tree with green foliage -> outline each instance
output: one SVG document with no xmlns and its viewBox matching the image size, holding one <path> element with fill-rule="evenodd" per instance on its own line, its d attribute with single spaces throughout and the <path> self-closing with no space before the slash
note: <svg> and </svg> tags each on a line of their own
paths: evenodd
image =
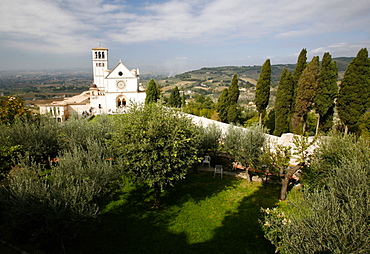
<svg viewBox="0 0 370 254">
<path fill-rule="evenodd" d="M 267 133 L 272 135 L 274 133 L 275 129 L 275 117 L 276 117 L 275 113 L 275 109 L 273 108 L 270 110 L 269 110 L 267 114 L 263 120 L 263 124 L 266 128 L 267 129 Z"/>
<path fill-rule="evenodd" d="M 312 109 L 314 99 L 317 93 L 318 87 L 319 62 L 319 57 L 315 56 L 307 66 L 300 77 L 298 84 L 294 113 L 292 117 L 292 128 L 294 133 L 299 134 L 304 134 L 306 127 L 306 120 L 308 112 Z"/>
<path fill-rule="evenodd" d="M 310 167 L 304 171 L 304 184 L 311 188 L 318 187 L 325 187 L 327 178 L 335 173 L 335 170 L 343 164 L 343 161 L 352 160 L 354 164 L 359 163 L 362 165 L 370 164 L 370 142 L 368 139 L 360 137 L 360 138 L 353 134 L 345 135 L 335 132 L 329 132 L 328 138 L 324 138 L 319 141 L 320 145 L 315 151 L 313 155 L 310 159 Z"/>
<path fill-rule="evenodd" d="M 352 136 L 344 136 L 334 135 L 321 140 L 320 147 L 316 149 L 309 168 L 312 172 L 303 171 L 303 181 L 305 188 L 295 197 L 289 197 L 283 208 L 265 209 L 265 219 L 262 226 L 266 237 L 275 245 L 279 253 L 370 253 L 370 239 L 369 220 L 370 208 L 369 204 L 370 184 L 369 166 L 370 162 L 370 145 L 368 140 Z"/>
<path fill-rule="evenodd" d="M 259 78 L 257 82 L 254 102 L 259 113 L 259 123 L 262 127 L 262 117 L 268 105 L 269 101 L 270 94 L 271 78 L 271 68 L 270 59 L 267 59 L 262 66 L 262 67 Z"/>
<path fill-rule="evenodd" d="M 182 103 L 180 94 L 179 90 L 177 86 L 175 86 L 171 91 L 168 103 L 172 107 L 180 108 Z"/>
<path fill-rule="evenodd" d="M 240 93 L 239 88 L 238 82 L 238 78 L 237 74 L 234 74 L 232 80 L 231 84 L 228 91 L 228 96 L 229 106 L 234 105 L 236 106 L 237 105 Z"/>
<path fill-rule="evenodd" d="M 218 113 L 218 115 L 221 121 L 227 123 L 234 123 L 238 122 L 241 116 L 241 111 L 239 107 L 238 106 L 238 101 L 240 93 L 239 88 L 238 82 L 238 78 L 237 74 L 234 74 L 229 89 L 225 88 L 220 95 L 218 101 L 216 105 L 216 109 Z"/>
<path fill-rule="evenodd" d="M 10 172 L 9 183 L 8 187 L 0 189 L 0 197 L 1 215 L 10 235 L 32 240 L 41 245 L 61 246 L 60 250 L 64 249 L 63 243 L 67 239 L 72 239 L 78 234 L 82 224 L 95 221 L 100 212 L 100 203 L 104 200 L 115 190 L 114 185 L 120 178 L 122 173 L 119 169 L 114 167 L 109 159 L 105 145 L 95 141 L 91 141 L 86 145 L 87 149 L 75 147 L 71 150 L 61 152 L 58 162 L 50 166 L 50 170 L 46 171 L 40 164 L 30 163 L 28 158 L 21 157 L 18 166 Z"/>
<path fill-rule="evenodd" d="M 219 117 L 221 121 L 227 123 L 228 121 L 227 117 L 228 113 L 229 104 L 228 103 L 229 99 L 228 98 L 228 90 L 229 89 L 225 88 L 220 95 L 218 99 L 218 101 L 216 105 L 216 109 L 218 113 Z"/>
<path fill-rule="evenodd" d="M 129 109 L 127 113 L 122 115 L 117 116 L 114 120 L 114 129 L 111 140 L 109 141 L 110 147 L 115 153 L 118 165 L 122 166 L 126 173 L 134 179 L 147 185 L 154 188 L 154 206 L 158 208 L 159 204 L 161 191 L 164 187 L 184 178 L 187 172 L 198 159 L 198 151 L 201 140 L 199 128 L 192 123 L 190 118 L 185 117 L 181 112 L 171 110 L 160 105 L 151 103 L 145 106 L 139 105 L 135 105 Z"/>
<path fill-rule="evenodd" d="M 200 95 L 194 98 L 194 100 L 189 102 L 186 107 L 184 111 L 184 112 L 198 116 L 205 117 L 209 118 L 210 119 L 215 112 L 214 108 L 214 104 L 212 100 L 209 96 Z"/>
<path fill-rule="evenodd" d="M 237 106 L 240 93 L 238 83 L 238 78 L 237 74 L 234 74 L 231 84 L 228 90 L 228 103 L 227 118 L 227 122 L 230 123 L 237 123 L 239 120 L 241 113 L 240 108 Z"/>
<path fill-rule="evenodd" d="M 361 118 L 359 121 L 359 127 L 361 134 L 361 136 L 365 137 L 370 138 L 370 112 L 366 112 Z"/>
<path fill-rule="evenodd" d="M 20 152 L 27 155 L 34 160 L 40 163 L 46 161 L 50 158 L 55 158 L 62 147 L 63 143 L 60 124 L 53 118 L 46 116 L 40 116 L 40 119 L 32 119 L 16 118 L 12 125 L 0 125 L 0 143 L 5 144 L 10 147 L 20 145 Z"/>
<path fill-rule="evenodd" d="M 305 69 L 307 65 L 307 50 L 304 48 L 303 48 L 300 53 L 298 57 L 296 65 L 294 69 L 293 75 L 294 83 L 294 87 L 293 102 L 294 104 L 298 86 L 298 84 L 300 77 Z"/>
<path fill-rule="evenodd" d="M 301 75 L 306 67 L 307 65 L 307 50 L 304 48 L 303 48 L 300 53 L 298 57 L 296 66 L 295 67 L 293 75 L 294 79 L 294 83 L 297 85 Z"/>
<path fill-rule="evenodd" d="M 155 79 L 151 79 L 148 84 L 148 86 L 146 90 L 146 93 L 145 104 L 153 103 L 157 102 L 160 97 L 160 91 L 158 86 L 154 80 Z"/>
<path fill-rule="evenodd" d="M 293 88 L 293 100 L 291 110 L 291 117 L 293 116 L 295 108 L 295 105 L 298 88 L 298 82 L 300 78 L 300 77 L 307 65 L 307 50 L 304 48 L 303 48 L 300 53 L 298 57 L 296 65 L 294 69 L 293 76 L 294 87 Z M 290 124 L 290 132 L 293 132 L 292 126 Z"/>
<path fill-rule="evenodd" d="M 368 57 L 368 52 L 366 48 L 362 48 L 358 53 L 356 57 L 352 60 L 347 69 L 342 80 L 338 96 L 337 105 L 338 113 L 339 117 L 345 126 L 345 133 L 348 133 L 349 129 L 357 125 L 358 121 L 370 106 L 370 61 Z"/>
<path fill-rule="evenodd" d="M 185 93 L 184 90 L 182 94 L 181 107 L 184 108 L 186 107 Z"/>
<path fill-rule="evenodd" d="M 237 162 L 238 162 L 244 167 L 251 167 L 256 168 L 260 167 L 260 164 L 262 156 L 262 148 L 266 140 L 265 131 L 260 125 L 256 125 L 246 128 L 230 125 L 226 135 L 223 139 L 224 146 L 225 150 L 234 156 Z M 251 179 L 248 175 L 247 180 L 250 181 Z M 248 174 L 248 170 L 245 172 Z"/>
<path fill-rule="evenodd" d="M 201 145 L 199 151 L 199 155 L 202 156 L 205 154 L 211 154 L 215 153 L 218 149 L 219 148 L 222 135 L 222 131 L 219 126 L 214 123 L 210 125 L 204 126 L 200 129 L 201 133 L 202 140 Z"/>
<path fill-rule="evenodd" d="M 15 120 L 16 118 L 21 117 L 30 119 L 33 115 L 31 111 L 25 106 L 25 101 L 18 96 L 14 96 L 8 95 L 10 96 L 0 96 L 0 123 L 5 124 L 12 124 Z"/>
<path fill-rule="evenodd" d="M 17 157 L 18 153 L 22 150 L 20 145 L 13 146 L 9 146 L 2 144 L 0 144 L 0 180 L 6 177 L 11 169 L 14 165 L 14 161 Z"/>
<path fill-rule="evenodd" d="M 237 123 L 239 119 L 239 117 L 241 114 L 240 110 L 237 106 L 236 104 L 231 104 L 233 105 L 230 105 L 228 110 L 227 119 L 228 123 Z"/>
<path fill-rule="evenodd" d="M 284 133 L 289 132 L 290 123 L 291 109 L 293 102 L 293 96 L 294 82 L 292 74 L 285 67 L 281 75 L 277 91 L 275 105 L 275 128 L 274 135 L 280 136 Z"/>
<path fill-rule="evenodd" d="M 326 52 L 323 57 L 321 69 L 319 75 L 318 91 L 314 99 L 315 110 L 318 115 L 318 118 L 316 130 L 316 136 L 320 130 L 327 132 L 333 125 L 333 117 L 334 113 L 335 101 L 338 91 L 337 79 L 338 77 L 338 69 L 335 61 L 333 62 L 330 53 Z"/>
</svg>

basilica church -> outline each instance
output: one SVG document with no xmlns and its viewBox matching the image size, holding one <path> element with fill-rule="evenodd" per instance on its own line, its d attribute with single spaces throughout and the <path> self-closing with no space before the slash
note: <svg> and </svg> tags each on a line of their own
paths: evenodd
<svg viewBox="0 0 370 254">
<path fill-rule="evenodd" d="M 111 70 L 108 69 L 108 49 L 102 47 L 92 48 L 93 78 L 93 82 L 88 90 L 78 95 L 68 98 L 66 98 L 62 101 L 54 101 L 48 104 L 39 105 L 41 114 L 50 114 L 59 120 L 63 121 L 73 114 L 93 114 L 97 115 L 102 114 L 116 114 L 123 113 L 128 105 L 133 102 L 144 103 L 146 94 L 140 82 L 138 69 L 129 70 L 121 61 Z"/>
</svg>

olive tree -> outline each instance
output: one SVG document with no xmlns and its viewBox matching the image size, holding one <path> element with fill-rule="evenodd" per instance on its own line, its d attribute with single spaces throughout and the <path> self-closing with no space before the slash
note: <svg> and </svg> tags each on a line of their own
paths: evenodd
<svg viewBox="0 0 370 254">
<path fill-rule="evenodd" d="M 2 224 L 14 235 L 46 245 L 55 245 L 57 240 L 63 250 L 65 239 L 72 238 L 78 234 L 81 224 L 85 222 L 90 222 L 96 219 L 100 212 L 100 203 L 114 190 L 113 185 L 119 181 L 122 172 L 113 166 L 104 144 L 91 141 L 85 148 L 79 147 L 63 152 L 56 163 L 52 164 L 48 170 L 39 164 L 28 162 L 29 157 L 20 158 L 19 165 L 10 172 L 9 187 L 0 189 L 0 198 L 1 216 L 4 220 Z"/>
<path fill-rule="evenodd" d="M 126 114 L 118 116 L 114 119 L 112 137 L 109 144 L 116 156 L 118 162 L 128 175 L 132 176 L 136 180 L 154 188 L 154 206 L 158 208 L 161 190 L 167 185 L 171 185 L 176 181 L 184 178 L 187 172 L 198 159 L 198 149 L 201 141 L 199 128 L 192 123 L 191 120 L 180 112 L 172 110 L 161 105 L 152 103 L 145 106 L 141 105 L 135 105 L 130 108 Z"/>
<path fill-rule="evenodd" d="M 39 119 L 16 118 L 12 124 L 13 125 L 0 125 L 0 143 L 5 144 L 8 146 L 20 146 L 20 151 L 29 155 L 34 160 L 40 162 L 45 161 L 49 158 L 55 158 L 61 148 L 61 131 L 60 124 L 54 119 L 52 119 L 46 116 L 40 116 Z"/>
<path fill-rule="evenodd" d="M 235 157 L 235 159 L 245 167 L 258 167 L 259 165 L 262 154 L 263 153 L 262 148 L 265 142 L 266 138 L 264 130 L 261 126 L 253 126 L 246 128 L 230 125 L 226 134 L 223 140 L 224 144 L 224 148 L 231 154 Z M 248 182 L 250 178 L 248 174 Z M 248 169 L 246 173 L 248 173 Z"/>
<path fill-rule="evenodd" d="M 271 241 L 281 253 L 369 253 L 370 249 L 369 243 L 370 239 L 369 221 L 370 207 L 369 199 L 370 193 L 370 179 L 369 175 L 370 163 L 369 140 L 356 140 L 356 136 L 346 137 L 334 136 L 322 141 L 313 158 L 310 167 L 315 175 L 307 185 L 307 180 L 310 176 L 303 173 L 305 188 L 295 199 L 288 199 L 286 204 L 280 208 L 268 209 L 264 210 L 265 214 L 265 219 L 262 226 L 265 232 L 265 237 Z M 319 177 L 315 174 L 320 173 Z"/>
</svg>

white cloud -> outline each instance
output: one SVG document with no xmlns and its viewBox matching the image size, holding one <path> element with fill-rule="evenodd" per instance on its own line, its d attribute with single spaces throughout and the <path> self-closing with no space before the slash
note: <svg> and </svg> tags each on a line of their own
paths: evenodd
<svg viewBox="0 0 370 254">
<path fill-rule="evenodd" d="M 317 48 L 310 51 L 312 52 L 309 53 L 314 54 L 322 54 L 328 51 L 326 50 L 322 47 Z"/>
<path fill-rule="evenodd" d="M 370 6 L 367 0 L 358 0 L 354 3 L 347 0 L 313 0 L 309 1 L 289 0 L 189 0 L 185 1 L 173 0 L 153 3 L 148 0 L 144 6 L 133 0 L 122 1 L 110 0 L 2 0 L 0 11 L 0 43 L 8 47 L 53 52 L 73 53 L 86 52 L 86 48 L 94 46 L 99 42 L 126 44 L 143 42 L 164 41 L 189 42 L 195 44 L 200 43 L 209 45 L 222 44 L 246 43 L 278 39 L 287 42 L 296 38 L 309 38 L 318 34 L 349 32 L 370 33 Z M 324 51 L 347 52 L 359 44 L 332 44 L 326 43 L 326 45 L 317 44 L 316 49 L 310 50 L 313 55 Z"/>
<path fill-rule="evenodd" d="M 274 1 L 268 1 L 222 0 L 203 2 L 199 5 L 192 1 L 181 2 L 176 0 L 148 6 L 146 16 L 138 16 L 138 19 L 130 21 L 120 28 L 118 33 L 112 31 L 110 37 L 122 42 L 135 42 L 165 40 L 184 40 L 204 38 L 211 40 L 223 41 L 238 38 L 245 40 L 252 38 L 262 38 L 268 36 L 283 39 L 354 29 L 360 25 L 369 31 L 367 24 L 370 22 L 370 15 L 366 15 L 370 10 L 367 0 L 358 0 L 355 5 L 349 1 L 341 0 L 323 1 L 319 0 L 303 1 L 290 1 L 286 0 Z"/>
<path fill-rule="evenodd" d="M 361 48 L 366 48 L 364 47 L 370 48 L 370 41 L 366 41 L 362 42 L 354 43 L 350 44 L 346 42 L 343 42 L 335 44 L 329 45 L 327 51 L 336 56 L 355 56 Z"/>
<path fill-rule="evenodd" d="M 84 31 L 94 29 L 88 24 L 84 23 L 67 11 L 61 9 L 57 6 L 44 1 L 38 0 L 27 1 L 11 0 L 6 3 L 0 10 L 0 32 L 2 35 L 2 43 L 7 42 L 6 46 L 13 47 L 17 47 L 21 49 L 30 49 L 36 51 L 56 51 L 57 49 L 68 52 L 79 51 L 79 46 L 85 45 L 89 40 Z"/>
</svg>

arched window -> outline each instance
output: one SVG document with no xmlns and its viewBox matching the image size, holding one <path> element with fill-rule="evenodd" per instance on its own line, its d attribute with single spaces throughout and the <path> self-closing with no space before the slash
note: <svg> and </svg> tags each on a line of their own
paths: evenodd
<svg viewBox="0 0 370 254">
<path fill-rule="evenodd" d="M 126 106 L 126 99 L 122 96 L 121 96 L 117 98 L 116 102 L 117 108 L 122 108 Z"/>
</svg>

